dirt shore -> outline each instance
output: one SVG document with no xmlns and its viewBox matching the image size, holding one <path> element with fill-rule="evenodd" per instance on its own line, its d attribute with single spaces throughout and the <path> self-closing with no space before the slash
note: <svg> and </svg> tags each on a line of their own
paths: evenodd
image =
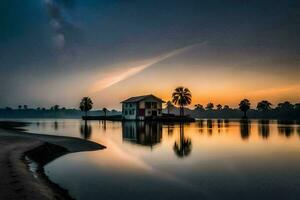
<svg viewBox="0 0 300 200">
<path fill-rule="evenodd" d="M 1 147 L 0 156 L 0 199 L 10 200 L 25 199 L 37 199 L 42 200 L 47 199 L 71 199 L 67 190 L 65 190 L 49 180 L 43 172 L 43 166 L 52 160 L 62 155 L 69 153 L 84 151 L 91 151 L 103 149 L 105 147 L 99 144 L 89 141 L 77 138 L 43 135 L 27 133 L 23 132 L 21 127 L 27 124 L 7 122 L 0 122 L 0 143 Z M 34 177 L 31 171 L 29 171 L 25 155 L 39 164 L 38 177 Z"/>
</svg>

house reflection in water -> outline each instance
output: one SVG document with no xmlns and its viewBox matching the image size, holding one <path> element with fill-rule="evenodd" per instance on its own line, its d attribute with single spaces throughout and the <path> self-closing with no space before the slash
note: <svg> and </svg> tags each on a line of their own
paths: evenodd
<svg viewBox="0 0 300 200">
<path fill-rule="evenodd" d="M 127 121 L 122 123 L 122 136 L 124 141 L 132 142 L 133 143 L 151 147 L 161 142 L 162 136 L 162 124 L 158 123 L 139 121 Z"/>
</svg>

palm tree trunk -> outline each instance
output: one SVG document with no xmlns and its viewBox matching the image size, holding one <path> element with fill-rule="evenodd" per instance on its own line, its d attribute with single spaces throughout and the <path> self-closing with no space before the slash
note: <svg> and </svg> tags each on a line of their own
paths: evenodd
<svg viewBox="0 0 300 200">
<path fill-rule="evenodd" d="M 244 111 L 244 118 L 247 118 L 247 114 L 245 113 L 248 111 Z"/>
</svg>

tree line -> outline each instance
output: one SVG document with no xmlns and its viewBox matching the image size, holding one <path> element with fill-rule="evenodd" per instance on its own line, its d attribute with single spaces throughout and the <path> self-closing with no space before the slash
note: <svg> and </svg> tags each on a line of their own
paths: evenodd
<svg viewBox="0 0 300 200">
<path fill-rule="evenodd" d="M 227 105 L 222 106 L 221 104 L 214 105 L 212 102 L 208 103 L 205 107 L 200 104 L 194 104 L 194 109 L 188 113 L 194 115 L 198 113 L 207 114 L 219 116 L 223 114 L 223 116 L 230 114 L 235 114 L 234 117 L 238 113 L 237 111 L 243 112 L 243 118 L 247 118 L 250 111 L 251 117 L 255 117 L 280 118 L 289 118 L 300 119 L 300 103 L 293 104 L 288 101 L 283 102 L 279 103 L 275 106 L 267 100 L 263 100 L 257 103 L 256 107 L 253 109 L 251 109 L 251 102 L 247 99 L 242 99 L 238 105 L 238 109 L 234 108 L 231 108 Z M 171 113 L 170 109 L 174 109 L 174 105 L 178 106 L 179 110 L 179 115 L 183 117 L 187 106 L 191 105 L 192 99 L 192 95 L 191 91 L 187 88 L 183 87 L 177 87 L 172 94 L 172 100 L 167 102 L 166 105 L 167 114 Z"/>
</svg>

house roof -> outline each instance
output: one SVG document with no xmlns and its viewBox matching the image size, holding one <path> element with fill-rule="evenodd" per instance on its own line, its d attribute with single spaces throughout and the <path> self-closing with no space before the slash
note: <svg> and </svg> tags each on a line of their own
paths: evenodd
<svg viewBox="0 0 300 200">
<path fill-rule="evenodd" d="M 147 98 L 153 98 L 164 103 L 165 102 L 161 99 L 151 94 L 150 95 L 146 95 L 140 96 L 131 97 L 121 102 L 122 103 L 136 103 L 141 101 Z"/>
</svg>

